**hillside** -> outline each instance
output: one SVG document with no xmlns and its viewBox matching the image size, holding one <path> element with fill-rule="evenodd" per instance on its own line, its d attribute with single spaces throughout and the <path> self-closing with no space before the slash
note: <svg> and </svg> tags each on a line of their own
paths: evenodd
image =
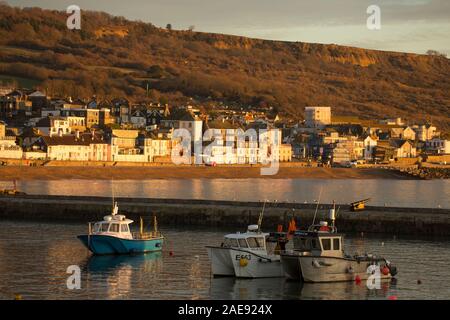
<svg viewBox="0 0 450 320">
<path fill-rule="evenodd" d="M 66 14 L 62 12 L 34 9 L 21 9 L 2 6 L 0 10 L 0 74 L 39 80 L 43 89 L 53 96 L 62 95 L 89 97 L 94 94 L 103 99 L 126 95 L 136 101 L 148 99 L 155 101 L 178 103 L 196 101 L 211 106 L 221 102 L 241 106 L 272 105 L 280 112 L 301 119 L 304 105 L 331 105 L 335 113 L 343 115 L 357 115 L 363 118 L 374 117 L 399 116 L 413 120 L 431 120 L 448 131 L 450 127 L 450 60 L 443 57 L 368 50 L 343 46 L 261 40 L 227 35 L 161 29 L 147 23 L 132 21 L 98 12 L 83 12 L 82 31 L 71 31 L 66 28 Z"/>
</svg>

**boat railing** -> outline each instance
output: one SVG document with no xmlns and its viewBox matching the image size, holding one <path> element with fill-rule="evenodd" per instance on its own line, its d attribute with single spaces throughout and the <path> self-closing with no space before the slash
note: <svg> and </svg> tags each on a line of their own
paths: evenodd
<svg viewBox="0 0 450 320">
<path fill-rule="evenodd" d="M 133 239 L 145 240 L 147 239 L 160 238 L 162 237 L 162 233 L 159 231 L 153 231 L 149 232 L 134 232 L 132 233 Z"/>
</svg>

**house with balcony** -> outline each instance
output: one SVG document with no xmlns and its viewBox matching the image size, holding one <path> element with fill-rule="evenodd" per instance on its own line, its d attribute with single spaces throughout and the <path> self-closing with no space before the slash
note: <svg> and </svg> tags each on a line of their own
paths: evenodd
<svg viewBox="0 0 450 320">
<path fill-rule="evenodd" d="M 425 142 L 425 150 L 434 154 L 440 154 L 438 155 L 445 154 L 450 154 L 450 140 L 440 139 L 442 138 L 434 138 Z"/>
</svg>

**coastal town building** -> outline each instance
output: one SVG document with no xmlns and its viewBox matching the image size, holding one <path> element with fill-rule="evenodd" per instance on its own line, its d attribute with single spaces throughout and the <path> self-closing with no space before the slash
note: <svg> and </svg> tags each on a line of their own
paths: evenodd
<svg viewBox="0 0 450 320">
<path fill-rule="evenodd" d="M 30 148 L 30 152 L 33 152 L 27 157 L 39 158 L 36 154 L 45 153 L 45 160 L 74 161 L 110 161 L 110 147 L 109 143 L 105 141 L 102 135 L 98 135 L 93 132 L 91 133 L 61 136 L 43 136 L 36 141 Z"/>
<path fill-rule="evenodd" d="M 426 150 L 431 152 L 435 154 L 450 154 L 450 140 L 448 140 L 437 138 L 435 138 L 430 140 L 426 141 Z"/>
<path fill-rule="evenodd" d="M 16 137 L 7 135 L 7 132 L 5 123 L 1 122 L 0 123 L 0 158 L 15 159 L 21 159 L 23 155 L 23 153 L 22 149 L 16 142 Z"/>
<path fill-rule="evenodd" d="M 68 119 L 64 117 L 50 117 L 44 118 L 36 123 L 36 128 L 39 130 L 40 134 L 52 137 L 56 135 L 61 136 L 71 134 L 71 130 Z"/>
<path fill-rule="evenodd" d="M 417 125 L 412 127 L 415 132 L 416 132 L 417 136 L 417 140 L 422 141 L 427 141 L 439 136 L 439 132 L 438 132 L 436 127 L 432 125 L 426 124 L 428 125 Z"/>
<path fill-rule="evenodd" d="M 292 160 L 292 146 L 289 144 L 281 144 L 279 147 L 279 162 L 291 162 Z"/>
<path fill-rule="evenodd" d="M 331 107 L 319 106 L 307 106 L 309 107 L 305 107 L 305 124 L 307 127 L 314 128 L 322 128 L 326 126 L 331 124 Z"/>
<path fill-rule="evenodd" d="M 378 138 L 376 136 L 368 135 L 363 141 L 364 150 L 363 155 L 364 153 L 364 159 L 367 161 L 372 161 L 374 157 L 374 152 L 378 142 Z"/>
</svg>

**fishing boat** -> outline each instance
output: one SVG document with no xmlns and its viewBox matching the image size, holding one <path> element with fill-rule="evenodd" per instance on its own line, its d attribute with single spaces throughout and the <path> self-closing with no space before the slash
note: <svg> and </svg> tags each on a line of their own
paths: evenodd
<svg viewBox="0 0 450 320">
<path fill-rule="evenodd" d="M 212 274 L 215 276 L 234 276 L 240 278 L 256 278 L 283 277 L 283 270 L 281 265 L 280 256 L 275 251 L 277 243 L 270 241 L 269 234 L 261 232 L 258 225 L 249 225 L 247 230 L 244 234 L 239 232 L 231 234 L 225 235 L 223 243 L 219 246 L 207 246 L 208 255 L 211 261 Z"/>
<path fill-rule="evenodd" d="M 279 254 L 280 250 L 284 248 L 285 243 L 283 238 L 276 233 L 265 233 L 261 232 L 261 226 L 265 203 L 259 218 L 257 225 L 249 225 L 245 233 L 238 232 L 225 235 L 224 240 L 220 246 L 206 246 L 211 263 L 211 268 L 213 276 L 234 276 L 238 278 L 257 278 L 284 277 Z"/>
<path fill-rule="evenodd" d="M 161 251 L 164 239 L 163 235 L 158 231 L 156 217 L 154 217 L 154 230 L 150 232 L 144 232 L 143 223 L 143 218 L 140 219 L 140 232 L 130 232 L 130 226 L 134 221 L 126 218 L 124 214 L 118 214 L 118 205 L 115 201 L 111 215 L 106 215 L 102 221 L 95 222 L 92 227 L 92 223 L 88 223 L 88 234 L 79 235 L 78 238 L 93 254 L 97 255 L 120 254 L 134 254 Z"/>
<path fill-rule="evenodd" d="M 329 211 L 329 220 L 331 220 L 331 225 L 326 221 L 322 221 L 318 224 L 312 224 L 307 230 L 294 232 L 293 250 L 280 252 L 281 260 L 284 272 L 287 277 L 293 279 L 299 279 L 305 282 L 327 282 L 365 280 L 372 276 L 378 276 L 380 280 L 393 278 L 397 273 L 397 269 L 389 261 L 382 257 L 371 254 L 357 255 L 349 255 L 344 252 L 344 235 L 339 233 L 335 225 L 335 206 Z"/>
</svg>

